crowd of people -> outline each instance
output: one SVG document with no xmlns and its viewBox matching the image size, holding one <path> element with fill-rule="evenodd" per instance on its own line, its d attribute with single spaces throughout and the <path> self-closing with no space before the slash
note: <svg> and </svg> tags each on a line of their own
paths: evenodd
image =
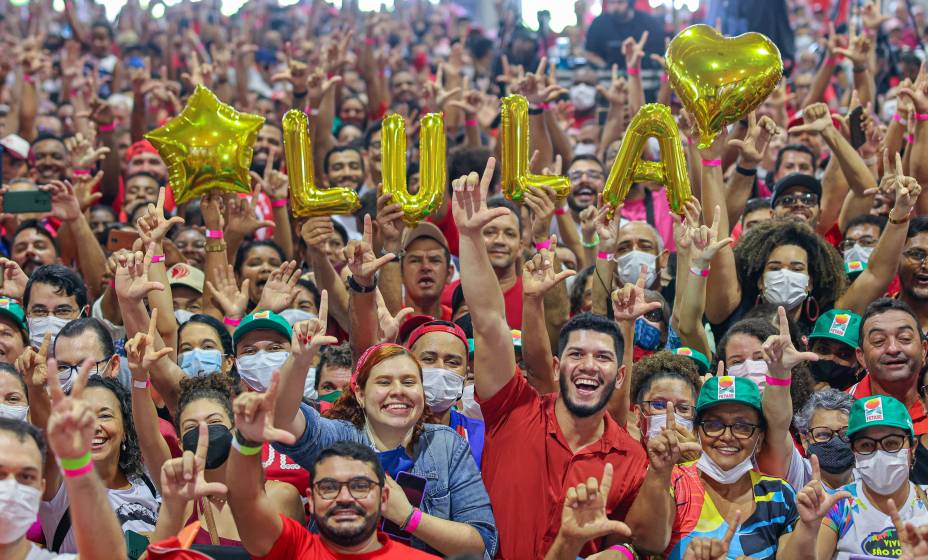
<svg viewBox="0 0 928 560">
<path fill-rule="evenodd" d="M 35 0 L 20 6 L 0 0 L 0 152 L 0 560 L 148 558 L 432 558 L 530 560 L 928 558 L 928 192 L 928 68 L 923 47 L 928 25 L 920 2 L 822 1 L 707 2 L 696 14 L 619 0 L 578 1 L 576 24 L 554 33 L 546 11 L 530 22 L 510 1 L 497 0 L 490 15 L 475 2 L 396 1 L 391 11 L 362 12 L 355 3 L 247 1 L 234 16 L 222 16 L 218 0 L 126 3 L 113 21 L 95 0 Z M 707 147 L 667 79 L 663 57 L 668 39 L 697 21 L 728 34 L 762 30 L 779 46 L 786 72 L 778 86 L 755 111 L 725 127 Z M 184 203 L 166 160 L 144 136 L 178 115 L 199 85 L 236 109 L 266 118 L 253 147 L 250 194 L 213 190 Z M 629 123 L 646 101 L 669 105 L 678 121 L 692 194 L 680 215 L 672 211 L 664 184 L 637 182 L 620 205 L 602 194 Z M 442 201 L 423 222 L 407 222 L 402 203 L 383 191 L 383 118 L 397 113 L 407 121 L 407 190 L 417 193 L 420 183 L 419 120 L 433 111 L 445 115 L 448 183 Z M 281 121 L 291 108 L 308 115 L 316 186 L 356 191 L 361 207 L 352 214 L 300 216 L 293 212 Z M 568 177 L 566 198 L 550 187 L 529 188 L 516 203 L 501 195 L 500 99 L 512 93 L 527 99 L 532 173 Z M 653 138 L 642 157 L 661 160 Z"/>
</svg>

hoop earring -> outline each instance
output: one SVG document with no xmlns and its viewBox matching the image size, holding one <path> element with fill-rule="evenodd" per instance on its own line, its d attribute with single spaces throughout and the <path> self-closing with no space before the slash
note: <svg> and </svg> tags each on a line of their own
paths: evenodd
<svg viewBox="0 0 928 560">
<path fill-rule="evenodd" d="M 818 318 L 820 310 L 819 306 L 817 302 L 814 297 L 810 295 L 806 300 L 805 307 L 806 316 L 810 321 L 814 322 Z M 814 314 L 811 310 L 813 303 L 815 308 Z"/>
</svg>

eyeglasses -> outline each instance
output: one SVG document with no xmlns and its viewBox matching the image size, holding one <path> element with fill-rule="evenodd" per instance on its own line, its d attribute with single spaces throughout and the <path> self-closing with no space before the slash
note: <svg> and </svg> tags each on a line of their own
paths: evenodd
<svg viewBox="0 0 928 560">
<path fill-rule="evenodd" d="M 78 374 L 81 364 L 73 365 L 62 363 L 58 363 L 58 373 L 60 378 L 66 374 L 69 376 Z M 94 368 L 90 371 L 91 375 L 98 375 L 102 367 L 109 363 L 113 356 L 111 356 L 103 360 L 94 363 Z"/>
<path fill-rule="evenodd" d="M 921 249 L 911 249 L 902 253 L 902 255 L 908 260 L 914 263 L 923 263 L 928 257 L 928 251 Z"/>
<path fill-rule="evenodd" d="M 863 247 L 875 247 L 878 241 L 878 239 L 871 236 L 864 236 L 858 239 L 846 239 L 841 242 L 838 247 L 842 251 L 846 251 L 850 249 L 855 245 L 859 245 Z"/>
<path fill-rule="evenodd" d="M 568 177 L 571 182 L 576 182 L 581 180 L 585 173 L 591 180 L 595 181 L 602 180 L 604 176 L 603 172 L 594 170 L 576 170 L 569 173 Z"/>
<path fill-rule="evenodd" d="M 743 440 L 751 438 L 759 426 L 753 424 L 742 422 L 737 422 L 733 424 L 726 424 L 720 421 L 713 420 L 700 421 L 700 425 L 704 434 L 709 437 L 721 437 L 727 429 L 729 430 L 734 438 Z"/>
<path fill-rule="evenodd" d="M 827 427 L 812 427 L 809 431 L 812 440 L 817 443 L 826 443 L 832 440 L 836 436 L 842 441 L 846 443 L 849 439 L 846 433 L 847 427 L 837 431 L 831 429 Z"/>
<path fill-rule="evenodd" d="M 806 207 L 816 206 L 819 203 L 819 199 L 818 195 L 811 193 L 798 193 L 794 194 L 786 195 L 778 199 L 776 206 L 785 206 L 792 207 L 798 203 Z"/>
<path fill-rule="evenodd" d="M 857 438 L 852 443 L 852 450 L 856 453 L 862 455 L 870 455 L 879 449 L 889 453 L 895 453 L 904 447 L 907 437 L 902 435 L 892 434 L 879 439 L 864 437 Z"/>
<path fill-rule="evenodd" d="M 646 414 L 666 414 L 670 403 L 671 402 L 664 399 L 651 400 L 641 401 Z M 672 403 L 676 414 L 688 419 L 692 419 L 695 414 L 695 407 L 691 405 L 683 403 Z"/>
<path fill-rule="evenodd" d="M 70 319 L 74 316 L 75 312 L 74 308 L 68 305 L 62 305 L 55 308 L 51 312 L 51 314 L 60 319 Z M 30 308 L 29 313 L 29 318 L 44 318 L 49 316 L 49 311 L 46 307 L 37 307 Z"/>
<path fill-rule="evenodd" d="M 347 486 L 349 494 L 355 499 L 359 500 L 367 498 L 373 489 L 381 484 L 365 477 L 356 477 L 344 482 L 328 478 L 317 481 L 313 484 L 316 494 L 321 498 L 327 500 L 334 500 L 341 492 L 342 487 Z"/>
</svg>

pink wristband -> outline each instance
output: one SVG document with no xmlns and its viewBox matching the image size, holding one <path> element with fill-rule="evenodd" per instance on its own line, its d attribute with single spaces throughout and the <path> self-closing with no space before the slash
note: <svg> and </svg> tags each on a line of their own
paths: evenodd
<svg viewBox="0 0 928 560">
<path fill-rule="evenodd" d="M 906 140 L 908 144 L 914 144 L 914 135 L 912 134 L 908 134 L 905 136 L 905 140 Z"/>
<path fill-rule="evenodd" d="M 116 289 L 115 288 L 115 279 L 111 279 L 108 283 L 110 288 Z"/>
<path fill-rule="evenodd" d="M 229 326 L 233 326 L 236 327 L 240 325 L 241 321 L 241 319 L 236 319 L 227 316 L 223 318 L 223 323 Z"/>
<path fill-rule="evenodd" d="M 99 124 L 96 129 L 100 132 L 110 132 L 116 129 L 116 125 L 115 121 L 107 124 Z"/>
<path fill-rule="evenodd" d="M 710 160 L 704 159 L 702 161 L 702 165 L 705 167 L 720 167 L 722 163 L 721 159 Z"/>
<path fill-rule="evenodd" d="M 708 277 L 710 273 L 710 268 L 702 269 L 691 265 L 690 269 L 690 273 L 695 276 L 702 277 Z"/>
<path fill-rule="evenodd" d="M 558 216 L 565 215 L 567 212 L 567 207 L 559 207 L 554 210 L 554 214 Z"/>
<path fill-rule="evenodd" d="M 283 199 L 275 200 L 271 201 L 271 206 L 274 208 L 286 207 L 289 201 L 288 197 Z"/>
<path fill-rule="evenodd" d="M 413 513 L 409 519 L 406 525 L 403 529 L 406 533 L 414 534 L 414 533 L 421 521 L 423 514 L 419 508 L 415 508 Z"/>
<path fill-rule="evenodd" d="M 477 119 L 469 119 L 464 122 L 465 127 L 474 127 L 478 126 L 478 122 Z"/>
<path fill-rule="evenodd" d="M 213 239 L 224 239 L 224 232 L 221 230 L 210 230 L 206 229 L 206 237 Z"/>
<path fill-rule="evenodd" d="M 901 123 L 904 121 L 899 113 L 895 113 L 893 116 L 893 120 L 896 122 Z"/>
<path fill-rule="evenodd" d="M 613 254 L 607 252 L 601 251 L 597 253 L 597 259 L 600 260 L 605 260 L 607 261 L 612 259 L 613 258 Z"/>
<path fill-rule="evenodd" d="M 628 68 L 626 73 L 630 76 L 639 76 L 641 71 L 640 68 L 636 68 L 632 67 L 634 68 Z"/>
<path fill-rule="evenodd" d="M 915 116 L 916 120 L 921 121 L 928 121 L 928 113 L 922 114 L 916 113 Z"/>
<path fill-rule="evenodd" d="M 92 461 L 86 465 L 80 468 L 71 470 L 63 469 L 62 470 L 63 475 L 67 478 L 75 478 L 80 477 L 94 470 L 94 465 Z"/>
<path fill-rule="evenodd" d="M 613 550 L 619 552 L 626 558 L 629 560 L 634 560 L 634 557 L 627 547 L 623 545 L 613 545 L 607 550 Z"/>
<path fill-rule="evenodd" d="M 75 176 L 89 176 L 91 173 L 91 171 L 87 169 L 73 169 L 71 173 Z"/>
<path fill-rule="evenodd" d="M 164 261 L 165 259 L 164 255 L 153 255 L 151 259 L 152 264 L 156 263 L 160 263 Z"/>
<path fill-rule="evenodd" d="M 769 376 L 765 376 L 765 380 L 767 385 L 776 386 L 791 386 L 791 378 L 782 379 Z"/>
<path fill-rule="evenodd" d="M 826 58 L 824 64 L 828 66 L 835 66 L 837 63 L 837 58 L 835 57 L 828 57 L 830 58 Z"/>
<path fill-rule="evenodd" d="M 662 74 L 660 77 L 660 81 L 661 83 L 665 83 L 669 81 L 669 77 L 665 74 Z"/>
<path fill-rule="evenodd" d="M 372 37 L 366 37 L 365 40 L 365 44 L 369 46 L 375 45 L 376 43 L 375 39 Z"/>
<path fill-rule="evenodd" d="M 30 84 L 34 84 L 34 79 L 32 75 L 24 73 L 22 76 L 24 82 Z"/>
<path fill-rule="evenodd" d="M 536 243 L 535 244 L 535 248 L 539 250 L 545 249 L 549 249 L 551 245 L 551 243 L 550 239 L 542 242 Z"/>
</svg>

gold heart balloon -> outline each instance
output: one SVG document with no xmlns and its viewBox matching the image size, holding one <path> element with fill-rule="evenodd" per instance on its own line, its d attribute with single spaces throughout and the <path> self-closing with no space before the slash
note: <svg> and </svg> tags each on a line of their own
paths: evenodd
<svg viewBox="0 0 928 560">
<path fill-rule="evenodd" d="M 701 24 L 688 27 L 675 36 L 670 43 L 665 57 L 670 83 L 683 105 L 694 119 L 700 135 L 699 149 L 708 148 L 722 127 L 742 118 L 757 107 L 776 87 L 782 75 L 783 65 L 779 50 L 769 38 L 759 33 L 751 32 L 731 38 L 724 37 L 708 25 Z"/>
</svg>

